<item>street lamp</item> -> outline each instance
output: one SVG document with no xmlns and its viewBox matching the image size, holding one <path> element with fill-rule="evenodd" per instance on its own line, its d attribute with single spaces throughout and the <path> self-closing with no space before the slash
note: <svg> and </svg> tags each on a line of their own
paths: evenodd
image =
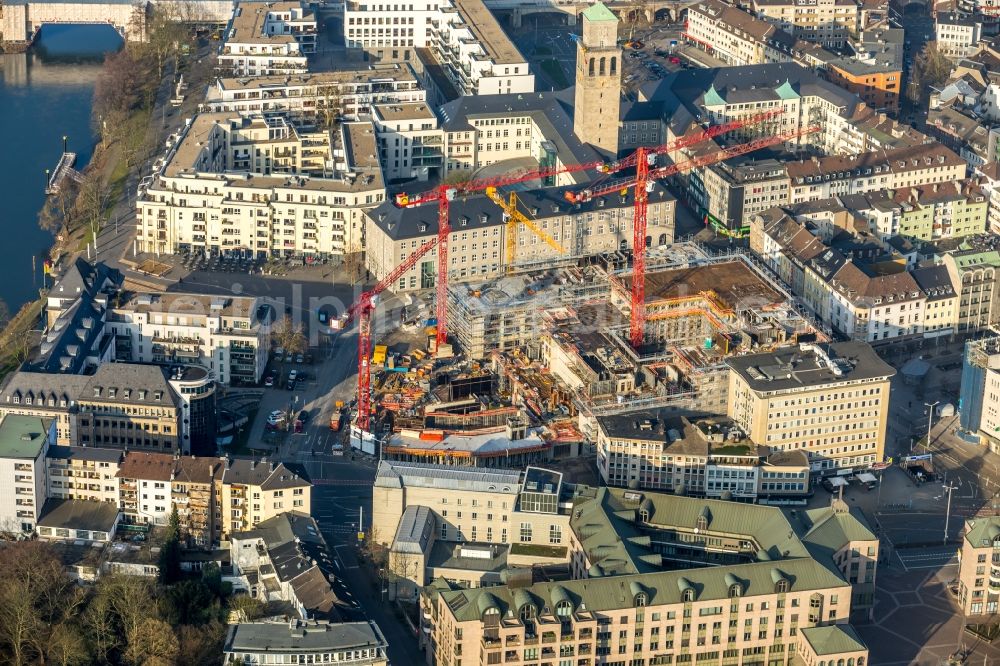
<svg viewBox="0 0 1000 666">
<path fill-rule="evenodd" d="M 928 409 L 928 427 L 927 434 L 925 442 L 925 451 L 928 451 L 931 439 L 932 420 L 933 414 L 933 408 L 939 404 L 940 400 L 930 403 L 923 403 Z"/>
<path fill-rule="evenodd" d="M 946 485 L 942 487 L 947 493 L 947 500 L 943 541 L 943 545 L 947 544 L 951 502 L 952 496 L 952 491 L 958 488 L 958 486 Z"/>
</svg>

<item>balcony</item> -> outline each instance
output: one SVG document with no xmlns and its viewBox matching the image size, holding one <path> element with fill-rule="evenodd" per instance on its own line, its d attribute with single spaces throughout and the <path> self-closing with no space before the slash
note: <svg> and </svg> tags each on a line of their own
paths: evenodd
<svg viewBox="0 0 1000 666">
<path fill-rule="evenodd" d="M 490 637 L 484 636 L 481 640 L 481 644 L 484 649 L 499 649 L 502 647 L 500 637 Z"/>
</svg>

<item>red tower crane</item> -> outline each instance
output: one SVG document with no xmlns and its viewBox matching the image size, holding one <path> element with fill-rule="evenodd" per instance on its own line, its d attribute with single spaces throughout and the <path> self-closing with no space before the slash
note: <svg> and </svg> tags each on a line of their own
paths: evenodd
<svg viewBox="0 0 1000 666">
<path fill-rule="evenodd" d="M 348 318 L 357 317 L 359 326 L 358 343 L 358 411 L 357 424 L 361 430 L 367 431 L 370 423 L 371 413 L 370 375 L 371 349 L 371 314 L 375 307 L 375 299 L 415 265 L 417 261 L 429 252 L 438 242 L 438 238 L 433 238 L 422 245 L 403 262 L 396 267 L 372 289 L 363 293 L 348 311 Z"/>
<path fill-rule="evenodd" d="M 559 167 L 544 167 L 534 170 L 513 172 L 492 178 L 473 180 L 452 185 L 444 184 L 418 195 L 398 194 L 395 199 L 396 205 L 402 208 L 414 207 L 433 202 L 438 204 L 438 226 L 437 237 L 438 259 L 436 287 L 436 339 L 439 347 L 447 342 L 447 309 L 448 243 L 450 232 L 450 203 L 460 195 L 535 180 L 540 180 L 562 174 L 593 170 L 606 174 L 613 173 L 638 165 L 639 154 L 642 150 L 646 159 L 651 159 L 657 155 L 681 149 L 741 128 L 761 123 L 771 118 L 781 115 L 781 111 L 771 111 L 746 118 L 708 127 L 696 133 L 656 147 L 640 149 L 623 159 L 613 162 L 596 161 Z"/>
<path fill-rule="evenodd" d="M 388 289 L 436 246 L 438 250 L 438 270 L 436 289 L 437 345 L 443 345 L 447 339 L 447 304 L 448 240 L 450 232 L 450 203 L 460 195 L 533 180 L 539 180 L 562 174 L 594 169 L 604 173 L 613 173 L 635 166 L 638 178 L 645 180 L 653 176 L 649 168 L 655 156 L 687 147 L 741 128 L 757 124 L 779 115 L 779 110 L 709 127 L 699 132 L 656 147 L 639 149 L 627 157 L 612 163 L 597 161 L 560 167 L 546 167 L 451 185 L 441 185 L 434 189 L 414 196 L 399 193 L 395 200 L 396 205 L 403 208 L 413 207 L 432 202 L 438 204 L 438 228 L 437 237 L 425 242 L 370 290 L 363 293 L 347 311 L 344 323 L 357 316 L 359 324 L 358 349 L 358 409 L 357 426 L 364 431 L 368 431 L 372 414 L 370 375 L 371 351 L 371 317 L 377 296 Z M 644 185 L 642 189 L 643 204 L 641 208 L 642 224 L 636 226 L 634 237 L 635 247 L 644 247 L 646 204 L 648 191 Z M 621 188 L 617 183 L 609 192 Z"/>
<path fill-rule="evenodd" d="M 596 187 L 584 189 L 577 193 L 566 191 L 565 198 L 574 203 L 587 201 L 595 197 L 617 192 L 626 193 L 629 188 L 634 188 L 633 257 L 633 277 L 631 294 L 630 341 L 634 348 L 638 348 L 642 343 L 645 324 L 645 260 L 648 196 L 654 180 L 665 178 L 689 170 L 705 166 L 787 141 L 820 130 L 817 126 L 768 136 L 659 168 L 651 168 L 656 154 L 655 149 L 639 148 L 631 157 L 635 157 L 636 175 L 608 182 Z"/>
</svg>

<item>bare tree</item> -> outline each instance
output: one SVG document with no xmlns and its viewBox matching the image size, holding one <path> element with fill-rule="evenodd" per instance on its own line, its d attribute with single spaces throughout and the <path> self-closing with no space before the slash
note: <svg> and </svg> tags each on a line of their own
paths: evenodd
<svg viewBox="0 0 1000 666">
<path fill-rule="evenodd" d="M 154 664 L 168 666 L 172 666 L 179 653 L 179 642 L 171 626 L 166 622 L 152 617 L 144 616 L 135 627 L 134 632 L 128 636 L 128 645 L 124 654 L 126 661 L 135 666 L 150 666 Z"/>
<path fill-rule="evenodd" d="M 339 85 L 331 84 L 317 88 L 317 96 L 319 97 L 318 114 L 321 127 L 325 129 L 331 129 L 338 124 L 343 114 L 343 100 L 341 91 Z"/>
<path fill-rule="evenodd" d="M 272 330 L 271 336 L 276 345 L 284 349 L 286 353 L 291 354 L 303 353 L 308 348 L 308 342 L 303 330 L 302 324 L 293 322 L 291 318 L 287 316 L 277 322 Z"/>
<path fill-rule="evenodd" d="M 85 639 L 79 628 L 72 624 L 63 623 L 54 627 L 48 641 L 46 652 L 50 661 L 61 666 L 79 666 L 90 663 L 91 656 Z"/>
<path fill-rule="evenodd" d="M 77 201 L 77 210 L 80 220 L 89 227 L 95 240 L 110 208 L 111 200 L 111 192 L 107 183 L 97 170 L 91 170 L 84 178 L 80 185 Z"/>
<path fill-rule="evenodd" d="M 107 579 L 103 579 L 98 584 L 97 592 L 90 602 L 84 615 L 84 623 L 93 649 L 95 661 L 99 663 L 105 663 L 109 654 L 117 649 L 121 644 L 121 636 L 118 630 L 118 624 L 113 601 L 105 584 Z"/>
<path fill-rule="evenodd" d="M 931 89 L 939 86 L 946 81 L 951 72 L 953 65 L 951 61 L 939 51 L 936 42 L 928 42 L 914 62 L 910 84 L 906 95 L 914 102 L 918 102 L 930 94 Z"/>
</svg>

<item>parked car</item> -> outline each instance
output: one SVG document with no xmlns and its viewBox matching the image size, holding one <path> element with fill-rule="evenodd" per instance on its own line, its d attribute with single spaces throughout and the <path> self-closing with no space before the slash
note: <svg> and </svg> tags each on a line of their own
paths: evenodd
<svg viewBox="0 0 1000 666">
<path fill-rule="evenodd" d="M 311 353 L 307 353 L 306 355 L 305 353 L 305 363 L 309 364 L 313 364 L 314 362 L 314 358 L 312 354 Z"/>
<path fill-rule="evenodd" d="M 293 431 L 295 433 L 302 433 L 304 429 L 304 421 L 297 419 L 294 424 Z"/>
<path fill-rule="evenodd" d="M 267 387 L 273 387 L 274 385 L 274 379 L 275 379 L 273 375 L 267 375 L 264 379 L 264 386 Z"/>
<path fill-rule="evenodd" d="M 304 362 L 304 355 L 300 353 L 298 354 L 297 354 L 295 358 L 295 363 L 300 364 Z"/>
<path fill-rule="evenodd" d="M 669 58 L 669 62 L 673 64 L 679 64 L 681 63 L 681 59 L 676 56 L 672 56 Z"/>
</svg>

